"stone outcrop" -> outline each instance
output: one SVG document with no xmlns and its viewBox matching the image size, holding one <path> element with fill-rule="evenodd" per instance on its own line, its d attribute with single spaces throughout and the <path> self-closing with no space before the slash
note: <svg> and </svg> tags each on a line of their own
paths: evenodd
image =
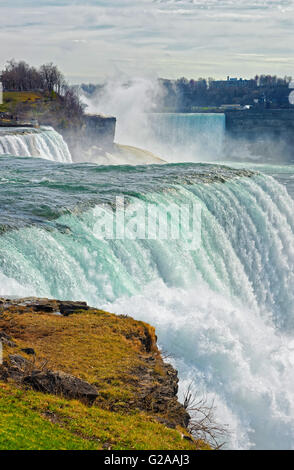
<svg viewBox="0 0 294 470">
<path fill-rule="evenodd" d="M 33 389 L 40 392 L 56 395 L 60 395 L 66 397 L 80 400 L 89 405 L 93 404 L 98 395 L 96 388 L 87 382 L 69 374 L 58 371 L 52 371 L 47 369 L 43 371 L 36 368 L 34 363 L 20 355 L 16 354 L 9 356 L 9 360 L 4 362 L 4 363 L 0 368 L 0 377 L 3 380 L 11 379 L 21 385 L 28 386 Z"/>
<path fill-rule="evenodd" d="M 29 386 L 35 390 L 40 392 L 65 396 L 65 397 L 78 399 L 90 405 L 93 404 L 98 395 L 96 388 L 87 382 L 69 374 L 58 371 L 52 371 L 48 370 L 44 372 L 35 370 L 31 373 L 23 378 L 22 383 Z"/>
<path fill-rule="evenodd" d="M 59 314 L 65 316 L 70 315 L 79 311 L 85 311 L 90 310 L 86 302 L 80 302 L 62 301 L 47 299 L 42 299 L 31 297 L 26 298 L 18 299 L 10 299 L 0 298 L 0 313 L 5 310 L 8 311 L 13 311 L 17 307 L 19 313 L 25 312 L 27 308 L 36 312 L 42 312 L 54 314 Z"/>
<path fill-rule="evenodd" d="M 0 298 L 0 339 L 9 349 L 10 353 L 6 354 L 4 363 L 0 367 L 0 380 L 16 382 L 20 387 L 27 387 L 40 392 L 78 399 L 91 406 L 95 401 L 113 411 L 123 409 L 127 412 L 132 409 L 144 411 L 166 426 L 173 428 L 179 426 L 187 428 L 190 417 L 183 405 L 179 403 L 177 396 L 178 388 L 178 373 L 171 365 L 164 362 L 157 347 L 154 327 L 142 322 L 138 322 L 124 315 L 118 316 L 90 308 L 85 302 L 76 302 L 42 299 L 32 297 L 19 299 Z M 39 348 L 46 337 L 51 344 L 56 334 L 59 342 L 65 337 L 64 342 L 76 324 L 84 324 L 83 315 L 90 319 L 90 329 L 83 330 L 77 344 L 84 341 L 92 341 L 91 334 L 104 334 L 104 327 L 112 331 L 114 341 L 121 341 L 121 347 L 124 352 L 127 343 L 132 350 L 134 367 L 121 373 L 119 378 L 132 392 L 133 397 L 122 403 L 120 398 L 117 402 L 110 397 L 110 403 L 98 393 L 103 386 L 105 371 L 99 376 L 99 359 L 94 368 L 90 362 L 85 363 L 84 367 L 95 370 L 91 383 L 84 380 L 85 370 L 83 368 L 81 377 L 77 376 L 81 370 L 72 363 L 75 373 L 70 373 L 71 369 L 62 370 L 61 364 L 66 362 L 51 350 L 49 362 L 47 348 Z M 83 353 L 83 349 L 78 352 L 70 348 L 69 352 L 73 359 L 76 355 Z M 112 371 L 107 383 L 113 383 Z M 38 355 L 42 349 L 41 362 Z M 56 371 L 55 360 L 59 365 Z M 89 358 L 89 351 L 84 357 Z M 110 356 L 110 364 L 114 360 Z"/>
<path fill-rule="evenodd" d="M 164 414 L 168 409 L 168 418 L 159 418 L 159 421 L 163 423 L 169 427 L 173 428 L 179 425 L 183 427 L 187 427 L 190 420 L 190 416 L 183 406 L 183 405 L 179 403 L 177 397 L 179 380 L 177 371 L 169 364 L 163 364 L 162 369 L 162 375 L 158 377 L 156 382 L 154 382 L 153 372 L 156 360 L 153 356 L 148 359 L 149 368 L 144 368 L 141 372 L 139 385 L 140 391 L 139 393 L 140 397 L 140 407 L 145 410 L 156 414 Z"/>
</svg>

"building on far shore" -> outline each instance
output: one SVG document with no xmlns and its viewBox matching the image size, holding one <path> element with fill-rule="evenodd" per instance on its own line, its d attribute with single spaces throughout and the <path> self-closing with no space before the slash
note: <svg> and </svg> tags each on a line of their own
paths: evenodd
<svg viewBox="0 0 294 470">
<path fill-rule="evenodd" d="M 248 87 L 253 88 L 257 87 L 257 83 L 254 79 L 250 79 L 236 78 L 229 77 L 228 75 L 227 80 L 219 80 L 211 81 L 210 83 L 210 87 L 221 88 L 225 86 L 229 86 Z"/>
</svg>

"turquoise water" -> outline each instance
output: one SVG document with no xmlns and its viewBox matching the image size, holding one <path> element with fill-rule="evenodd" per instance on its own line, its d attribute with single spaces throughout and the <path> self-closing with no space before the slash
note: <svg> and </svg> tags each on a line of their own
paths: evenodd
<svg viewBox="0 0 294 470">
<path fill-rule="evenodd" d="M 12 158 L 8 156 L 0 156 L 1 167 L 0 180 L 0 225 L 4 231 L 7 227 L 19 227 L 32 224 L 44 224 L 50 226 L 60 215 L 73 212 L 77 213 L 82 212 L 98 204 L 106 203 L 111 204 L 115 202 L 115 197 L 121 195 L 128 197 L 133 196 L 139 198 L 146 193 L 163 192 L 178 185 L 190 185 L 197 182 L 208 183 L 227 180 L 245 174 L 250 174 L 251 171 L 235 170 L 225 166 L 186 163 L 180 164 L 137 166 L 98 166 L 94 164 L 75 164 L 67 165 L 49 162 L 42 159 Z"/>
<path fill-rule="evenodd" d="M 214 160 L 222 156 L 225 132 L 225 114 L 199 113 L 157 113 L 150 115 L 148 125 L 150 130 L 147 141 L 149 149 L 164 156 L 169 155 L 168 162 L 172 159 L 175 161 L 190 161 L 205 160 L 213 155 Z"/>
<path fill-rule="evenodd" d="M 261 163 L 257 164 L 249 163 L 245 162 L 239 163 L 232 161 L 219 162 L 222 164 L 228 166 L 232 168 L 247 169 L 262 173 L 273 177 L 287 188 L 288 193 L 294 198 L 294 165 L 285 165 Z"/>
<path fill-rule="evenodd" d="M 43 147 L 44 139 L 57 142 L 59 138 L 49 130 L 38 147 L 44 150 L 44 159 L 2 155 L 0 161 L 0 296 L 42 296 L 62 299 L 85 300 L 91 305 L 144 320 L 156 326 L 160 347 L 172 354 L 172 360 L 180 374 L 180 399 L 191 381 L 196 392 L 214 402 L 218 421 L 229 426 L 230 433 L 226 446 L 235 449 L 250 448 L 291 449 L 294 442 L 294 290 L 294 166 L 255 165 L 231 162 L 221 164 L 187 163 L 141 166 L 99 166 L 85 163 L 71 164 L 57 161 L 68 152 L 61 141 L 61 152 L 55 147 Z M 121 211 L 115 198 L 124 196 L 123 209 L 130 209 L 139 214 L 142 208 L 156 208 L 156 217 L 164 219 L 171 208 L 196 207 L 201 216 L 197 228 L 197 245 L 188 244 L 185 237 L 146 237 L 146 230 L 140 230 L 145 218 L 137 219 L 134 237 L 101 237 L 100 227 Z M 117 216 L 115 225 L 121 234 L 126 222 Z M 20 151 L 23 145 L 30 149 L 32 143 L 27 136 L 16 148 Z M 169 219 L 171 233 L 175 233 L 179 223 L 173 218 Z M 181 218 L 181 232 L 190 231 Z M 16 144 L 9 137 L 4 145 Z"/>
<path fill-rule="evenodd" d="M 134 103 L 128 107 L 124 107 L 123 112 L 119 113 L 117 123 L 115 141 L 121 143 L 128 145 L 133 145 L 148 150 L 161 157 L 169 162 L 197 162 L 209 159 L 216 160 L 222 156 L 225 133 L 225 115 L 220 113 L 218 114 L 204 113 L 146 113 L 136 112 L 133 108 Z"/>
<path fill-rule="evenodd" d="M 0 182 L 0 221 L 2 232 L 0 239 L 0 295 L 33 295 L 87 301 L 90 305 L 102 307 L 114 312 L 127 314 L 148 321 L 156 326 L 161 347 L 173 354 L 175 365 L 180 370 L 182 392 L 191 380 L 197 392 L 215 400 L 219 422 L 228 423 L 231 433 L 228 444 L 232 448 L 291 448 L 294 441 L 294 381 L 292 372 L 294 360 L 293 232 L 294 228 L 293 201 L 285 187 L 290 187 L 294 168 L 288 167 L 286 172 L 268 167 L 268 173 L 274 172 L 283 184 L 270 176 L 251 171 L 204 164 L 174 164 L 162 166 L 128 167 L 100 167 L 88 164 L 69 165 L 36 159 L 1 156 Z M 201 243 L 197 250 L 189 250 L 182 240 L 110 240 L 97 238 L 95 228 L 100 216 L 99 207 L 102 203 L 110 214 L 117 195 L 125 195 L 127 204 L 153 204 L 162 213 L 169 204 L 200 204 L 202 210 Z"/>
</svg>

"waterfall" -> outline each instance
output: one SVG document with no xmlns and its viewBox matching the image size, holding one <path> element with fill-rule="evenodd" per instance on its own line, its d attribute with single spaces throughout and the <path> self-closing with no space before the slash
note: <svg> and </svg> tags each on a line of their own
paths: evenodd
<svg viewBox="0 0 294 470">
<path fill-rule="evenodd" d="M 171 162 L 196 162 L 208 160 L 209 161 L 217 160 L 223 157 L 223 148 L 225 133 L 225 115 L 220 113 L 155 113 L 145 114 L 141 113 L 130 119 L 129 115 L 127 120 L 121 118 L 117 120 L 116 141 L 122 144 L 132 145 L 146 149 L 159 156 L 165 160 Z"/>
<path fill-rule="evenodd" d="M 198 161 L 206 159 L 214 160 L 222 156 L 223 144 L 225 129 L 225 115 L 214 113 L 198 113 L 194 114 L 178 113 L 159 113 L 150 115 L 149 119 L 151 132 L 151 138 L 152 144 L 156 153 L 167 154 L 172 156 L 179 156 L 180 160 L 193 161 Z"/>
<path fill-rule="evenodd" d="M 162 215 L 170 204 L 199 204 L 202 210 L 201 243 L 195 250 L 189 250 L 183 240 L 121 239 L 100 239 L 95 228 L 101 216 L 100 206 L 92 207 L 81 213 L 72 212 L 61 215 L 57 221 L 63 229 L 32 226 L 6 232 L 0 238 L 0 295 L 33 295 L 86 301 L 91 305 L 100 307 L 116 313 L 127 314 L 156 325 L 160 346 L 172 353 L 181 378 L 181 391 L 191 380 L 196 390 L 215 400 L 219 421 L 228 424 L 231 433 L 228 445 L 232 448 L 292 448 L 294 440 L 294 382 L 292 373 L 294 362 L 294 254 L 293 243 L 294 221 L 293 201 L 283 186 L 270 177 L 258 174 L 249 177 L 217 178 L 218 170 L 210 170 L 210 180 L 194 179 L 190 169 L 184 182 L 176 180 L 168 185 L 161 176 L 159 189 L 135 195 L 133 190 L 128 192 L 129 202 L 138 207 L 147 203 L 157 207 Z M 137 180 L 131 169 L 120 170 L 120 178 L 129 173 L 134 188 Z M 104 179 L 109 171 L 96 168 L 95 172 L 103 172 Z M 110 204 L 105 213 L 111 217 L 112 211 Z M 179 165 L 176 172 L 184 171 L 186 167 Z M 166 166 L 166 172 L 171 172 L 173 166 Z"/>
<path fill-rule="evenodd" d="M 10 128 L 0 129 L 0 155 L 6 154 L 15 156 L 28 157 L 37 157 L 58 162 L 71 163 L 72 159 L 67 145 L 60 134 L 50 127 L 42 127 L 41 129 L 23 128 Z"/>
</svg>

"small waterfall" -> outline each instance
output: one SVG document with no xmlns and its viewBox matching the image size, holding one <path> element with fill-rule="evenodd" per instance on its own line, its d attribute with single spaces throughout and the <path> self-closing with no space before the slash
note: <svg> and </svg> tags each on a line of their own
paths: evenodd
<svg viewBox="0 0 294 470">
<path fill-rule="evenodd" d="M 58 162 L 71 163 L 72 161 L 71 155 L 67 145 L 60 134 L 50 127 L 42 127 L 41 129 L 23 128 L 7 128 L 5 130 L 0 130 L 0 154 L 5 154 L 23 157 L 36 157 Z"/>
</svg>

